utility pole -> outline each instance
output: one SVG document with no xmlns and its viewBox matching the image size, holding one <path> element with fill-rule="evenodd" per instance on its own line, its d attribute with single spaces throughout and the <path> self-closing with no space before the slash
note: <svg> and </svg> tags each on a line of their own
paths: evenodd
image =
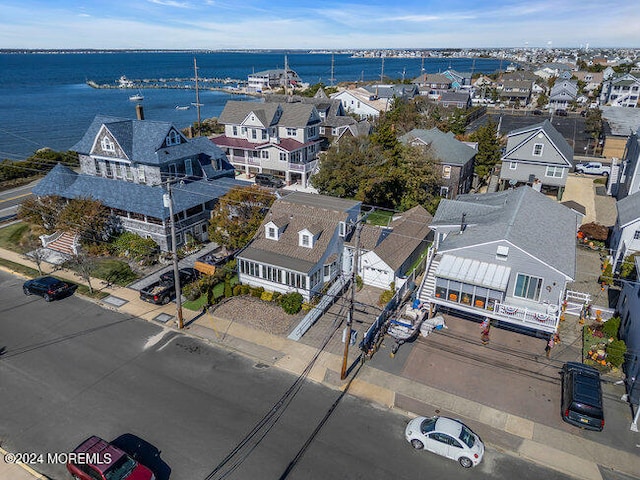
<svg viewBox="0 0 640 480">
<path fill-rule="evenodd" d="M 346 325 L 346 330 L 344 352 L 341 373 L 341 380 L 345 379 L 347 375 L 348 354 L 351 337 L 351 329 L 353 318 L 355 298 L 356 283 L 356 279 L 358 267 L 360 237 L 363 223 L 366 219 L 374 210 L 372 209 L 356 221 L 355 240 L 355 248 L 354 252 L 351 276 L 351 282 L 350 301 Z"/>
<path fill-rule="evenodd" d="M 163 196 L 164 206 L 169 208 L 171 236 L 171 246 L 173 265 L 175 290 L 176 294 L 176 320 L 178 328 L 182 329 L 184 326 L 182 311 L 181 296 L 181 288 L 179 274 L 177 247 L 177 243 L 173 205 L 172 189 L 171 180 L 167 181 L 167 187 L 168 193 Z"/>
<path fill-rule="evenodd" d="M 201 130 L 201 116 L 200 109 L 201 105 L 199 99 L 199 92 L 198 73 L 198 69 L 195 56 L 194 58 L 194 64 L 195 82 L 195 86 L 196 100 L 195 104 L 197 112 L 197 135 L 200 136 Z"/>
</svg>

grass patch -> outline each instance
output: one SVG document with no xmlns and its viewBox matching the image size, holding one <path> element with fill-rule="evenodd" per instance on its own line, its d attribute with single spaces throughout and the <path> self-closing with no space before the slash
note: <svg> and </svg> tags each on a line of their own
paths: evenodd
<svg viewBox="0 0 640 480">
<path fill-rule="evenodd" d="M 107 281 L 120 286 L 125 286 L 140 278 L 131 269 L 128 263 L 116 259 L 96 258 L 95 270 L 92 271 L 91 276 Z"/>
<path fill-rule="evenodd" d="M 0 258 L 0 265 L 16 273 L 32 278 L 39 276 L 39 273 L 37 269 L 34 269 L 24 265 L 7 260 L 3 258 Z"/>
<path fill-rule="evenodd" d="M 207 305 L 207 294 L 203 294 L 195 300 L 191 301 L 187 301 L 182 304 L 184 308 L 194 311 L 202 310 L 203 307 Z M 219 298 L 224 296 L 224 281 L 217 284 L 213 289 L 213 293 L 215 298 Z M 238 278 L 236 274 L 230 281 L 232 287 L 238 283 Z"/>
<path fill-rule="evenodd" d="M 392 215 L 393 217 L 393 212 L 389 211 L 380 211 L 376 210 L 370 214 L 367 218 L 367 223 L 369 224 L 381 226 L 388 226 L 391 221 Z"/>
<path fill-rule="evenodd" d="M 20 241 L 25 233 L 27 233 L 30 229 L 29 225 L 23 222 L 19 222 L 0 229 L 0 247 L 16 252 L 23 253 L 23 251 L 20 246 Z"/>
</svg>

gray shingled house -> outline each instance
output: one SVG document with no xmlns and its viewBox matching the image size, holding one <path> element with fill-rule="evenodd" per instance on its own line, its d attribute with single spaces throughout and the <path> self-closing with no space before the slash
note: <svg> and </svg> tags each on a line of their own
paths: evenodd
<svg viewBox="0 0 640 480">
<path fill-rule="evenodd" d="M 547 119 L 542 122 L 508 132 L 506 149 L 501 161 L 500 179 L 502 188 L 527 184 L 540 191 L 557 193 L 557 198 L 561 201 L 569 171 L 573 164 L 573 150 L 565 139 Z"/>
<path fill-rule="evenodd" d="M 176 180 L 172 192 L 176 222 L 178 247 L 185 243 L 187 233 L 199 240 L 207 240 L 207 226 L 211 211 L 217 199 L 234 186 L 245 185 L 234 179 L 234 171 L 223 152 L 206 138 L 188 139 L 170 123 L 146 120 L 135 120 L 97 115 L 81 140 L 70 149 L 79 153 L 80 173 L 58 164 L 32 189 L 36 196 L 57 195 L 67 199 L 87 197 L 99 200 L 110 209 L 122 229 L 153 239 L 165 252 L 171 249 L 169 209 L 164 206 L 163 196 L 166 192 L 166 180 Z"/>
<path fill-rule="evenodd" d="M 393 217 L 388 227 L 365 224 L 362 229 L 359 242 L 359 251 L 358 274 L 362 279 L 364 284 L 388 290 L 393 282 L 397 291 L 406 282 L 407 276 L 422 254 L 427 250 L 431 231 L 429 227 L 432 217 L 423 207 L 417 206 Z M 351 237 L 345 245 L 347 256 L 351 258 L 355 249 L 355 238 Z"/>
<path fill-rule="evenodd" d="M 293 192 L 275 201 L 254 238 L 237 256 L 239 282 L 271 291 L 285 293 L 297 291 L 307 300 L 320 292 L 325 285 L 330 283 L 342 273 L 343 268 L 350 269 L 350 265 L 345 266 L 343 257 L 345 240 L 353 231 L 352 226 L 357 219 L 360 209 L 360 202 L 313 194 Z"/>
<path fill-rule="evenodd" d="M 442 200 L 430 225 L 434 233 L 434 243 L 429 251 L 426 271 L 419 293 L 420 300 L 439 310 L 450 310 L 482 319 L 487 317 L 515 328 L 546 334 L 556 332 L 567 283 L 576 277 L 576 235 L 579 219 L 577 213 L 527 186 L 496 193 L 463 195 L 454 200 Z"/>
<path fill-rule="evenodd" d="M 468 193 L 472 185 L 474 169 L 474 161 L 477 150 L 464 143 L 457 140 L 451 132 L 445 133 L 434 127 L 430 130 L 420 129 L 414 129 L 398 138 L 402 143 L 425 148 L 431 153 L 441 169 L 441 177 L 440 196 L 447 198 L 455 198 L 460 194 Z"/>
</svg>

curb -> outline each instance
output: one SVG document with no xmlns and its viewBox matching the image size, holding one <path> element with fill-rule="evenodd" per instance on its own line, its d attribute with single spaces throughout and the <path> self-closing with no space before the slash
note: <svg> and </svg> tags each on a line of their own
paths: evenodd
<svg viewBox="0 0 640 480">
<path fill-rule="evenodd" d="M 13 463 L 7 463 L 5 459 L 8 455 L 13 455 L 1 447 L 0 448 L 0 454 L 2 457 L 5 465 L 15 465 L 21 468 L 31 476 L 34 478 L 42 480 L 50 480 L 49 477 L 39 473 L 32 468 L 28 465 L 21 462 Z"/>
</svg>

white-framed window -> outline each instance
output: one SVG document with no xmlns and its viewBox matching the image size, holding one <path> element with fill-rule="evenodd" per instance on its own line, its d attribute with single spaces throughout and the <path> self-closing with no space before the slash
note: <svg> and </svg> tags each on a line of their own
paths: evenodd
<svg viewBox="0 0 640 480">
<path fill-rule="evenodd" d="M 443 178 L 447 179 L 451 178 L 451 166 L 449 165 L 443 165 L 443 175 L 442 173 Z"/>
<path fill-rule="evenodd" d="M 286 132 L 287 136 L 291 137 L 296 136 L 296 130 L 297 129 L 288 127 L 286 130 Z"/>
<path fill-rule="evenodd" d="M 307 248 L 311 246 L 311 239 L 310 235 L 306 234 L 302 234 L 300 238 L 300 242 L 301 246 L 306 247 L 308 247 Z"/>
<path fill-rule="evenodd" d="M 543 279 L 541 278 L 518 273 L 516 280 L 516 283 L 514 289 L 514 296 L 517 297 L 538 301 L 540 296 Z"/>
<path fill-rule="evenodd" d="M 107 162 L 109 161 L 105 162 L 106 175 L 108 178 L 112 178 L 113 176 L 113 172 L 111 162 Z"/>
<path fill-rule="evenodd" d="M 345 237 L 346 235 L 346 224 L 344 221 L 340 221 L 339 224 L 339 236 L 341 237 Z"/>
<path fill-rule="evenodd" d="M 266 234 L 267 238 L 276 239 L 277 239 L 277 230 L 276 228 L 272 226 L 268 226 L 267 229 Z"/>
<path fill-rule="evenodd" d="M 546 169 L 545 176 L 547 177 L 562 178 L 564 175 L 564 168 L 559 166 L 547 166 Z"/>
<path fill-rule="evenodd" d="M 125 171 L 125 177 L 127 181 L 133 181 L 133 174 L 132 170 L 130 166 L 126 166 L 124 167 L 123 167 Z"/>
<path fill-rule="evenodd" d="M 267 150 L 262 150 L 261 155 L 262 158 L 264 159 L 268 159 L 269 157 L 269 151 Z"/>
<path fill-rule="evenodd" d="M 279 157 L 280 161 L 287 161 L 287 154 L 284 152 L 280 152 Z"/>
<path fill-rule="evenodd" d="M 634 240 L 640 240 L 640 230 L 636 230 L 634 233 Z"/>
<path fill-rule="evenodd" d="M 509 165 L 509 169 L 514 170 L 517 168 L 517 162 L 513 162 L 512 160 Z"/>
<path fill-rule="evenodd" d="M 114 142 L 110 141 L 112 140 L 106 136 L 102 138 L 101 143 L 101 147 L 103 151 L 114 152 L 115 150 L 115 146 Z"/>
<path fill-rule="evenodd" d="M 234 125 L 232 128 L 233 136 L 238 136 L 238 127 Z"/>
<path fill-rule="evenodd" d="M 533 147 L 533 156 L 542 156 L 544 144 L 539 143 L 535 143 Z"/>
<path fill-rule="evenodd" d="M 261 132 L 261 136 L 263 140 L 267 140 L 268 138 L 268 133 L 266 129 L 262 129 Z"/>
<path fill-rule="evenodd" d="M 144 167 L 143 166 L 139 166 L 138 169 L 138 181 L 141 183 L 146 183 L 146 179 Z"/>
<path fill-rule="evenodd" d="M 100 164 L 98 160 L 96 159 L 94 159 L 94 163 L 95 171 L 96 175 L 102 175 L 101 169 L 100 168 Z"/>
<path fill-rule="evenodd" d="M 449 189 L 449 187 L 445 186 L 441 186 L 440 189 L 440 196 L 444 198 L 447 198 Z"/>
<path fill-rule="evenodd" d="M 180 144 L 180 136 L 175 130 L 171 130 L 167 136 L 166 138 L 166 142 L 167 146 L 170 146 Z"/>
<path fill-rule="evenodd" d="M 257 131 L 254 129 L 251 130 L 251 135 L 252 139 L 257 139 Z"/>
</svg>

